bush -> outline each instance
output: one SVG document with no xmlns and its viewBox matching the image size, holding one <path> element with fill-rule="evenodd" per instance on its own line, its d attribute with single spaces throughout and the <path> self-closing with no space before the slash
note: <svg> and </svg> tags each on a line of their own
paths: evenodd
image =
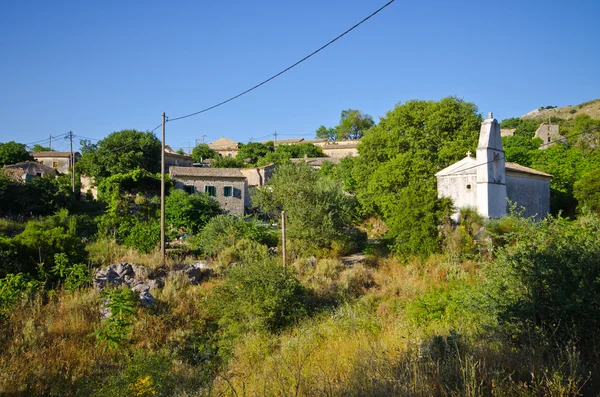
<svg viewBox="0 0 600 397">
<path fill-rule="evenodd" d="M 216 255 L 224 249 L 232 246 L 240 239 L 245 238 L 269 246 L 277 245 L 277 239 L 268 228 L 254 221 L 247 221 L 242 218 L 230 215 L 218 215 L 210 220 L 203 229 L 199 237 L 196 242 L 202 252 L 211 255 Z"/>
<path fill-rule="evenodd" d="M 487 284 L 486 296 L 499 315 L 499 319 L 517 333 L 535 330 L 546 332 L 556 341 L 564 342 L 575 338 L 583 348 L 593 346 L 599 341 L 596 331 L 600 325 L 600 251 L 600 218 L 589 215 L 573 223 L 561 218 L 554 219 L 549 218 L 537 224 L 530 220 L 510 217 L 511 221 L 516 224 L 512 238 L 513 243 L 498 250 L 497 259 L 486 267 Z"/>
<path fill-rule="evenodd" d="M 232 247 L 228 247 L 224 249 L 218 254 L 219 265 L 226 267 L 236 263 L 244 265 L 261 262 L 267 260 L 269 256 L 268 247 L 255 241 L 244 238 L 235 243 Z"/>
<path fill-rule="evenodd" d="M 17 302 L 26 295 L 31 295 L 39 288 L 41 284 L 39 281 L 33 280 L 27 275 L 21 273 L 16 274 L 9 274 L 0 280 L 0 320 L 7 313 L 9 312 L 13 304 Z"/>
<path fill-rule="evenodd" d="M 184 233 L 197 234 L 213 216 L 223 213 L 217 201 L 206 194 L 189 194 L 182 190 L 177 189 L 173 189 L 166 198 L 165 205 L 165 214 L 166 222 L 169 226 L 169 236 L 174 237 Z"/>
<path fill-rule="evenodd" d="M 216 288 L 210 299 L 209 305 L 211 312 L 217 316 L 219 326 L 228 338 L 235 338 L 247 332 L 278 332 L 307 314 L 307 292 L 295 277 L 288 269 L 279 265 L 274 261 L 267 260 L 242 266 L 235 266 L 230 270 L 224 283 Z"/>
<path fill-rule="evenodd" d="M 124 244 L 126 247 L 133 248 L 144 253 L 149 253 L 155 249 L 160 242 L 160 226 L 158 222 L 154 221 L 155 222 L 141 222 L 136 224 L 129 228 L 129 233 L 124 240 Z"/>
</svg>

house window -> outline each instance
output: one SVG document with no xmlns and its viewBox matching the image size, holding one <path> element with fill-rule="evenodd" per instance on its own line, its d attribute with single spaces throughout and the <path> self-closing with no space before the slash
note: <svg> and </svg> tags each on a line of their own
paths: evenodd
<svg viewBox="0 0 600 397">
<path fill-rule="evenodd" d="M 52 163 L 52 167 L 57 168 L 59 167 L 59 165 L 58 161 L 53 161 Z"/>
<path fill-rule="evenodd" d="M 233 196 L 233 187 L 231 186 L 224 186 L 223 196 L 228 197 Z"/>
<path fill-rule="evenodd" d="M 195 187 L 192 185 L 185 185 L 184 187 L 184 191 L 190 194 L 193 194 L 195 191 Z"/>
<path fill-rule="evenodd" d="M 205 192 L 209 194 L 209 196 L 215 197 L 216 195 L 216 190 L 214 186 L 206 185 L 205 188 Z"/>
</svg>

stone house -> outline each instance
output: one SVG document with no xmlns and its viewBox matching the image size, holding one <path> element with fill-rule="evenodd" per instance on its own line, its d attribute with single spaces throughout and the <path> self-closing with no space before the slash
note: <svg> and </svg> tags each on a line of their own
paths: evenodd
<svg viewBox="0 0 600 397">
<path fill-rule="evenodd" d="M 34 159 L 40 163 L 53 168 L 62 174 L 66 174 L 70 173 L 70 169 L 72 166 L 71 152 L 60 152 L 48 151 L 46 152 L 31 152 L 30 154 Z M 80 153 L 74 152 L 75 162 L 76 162 L 80 156 Z"/>
<path fill-rule="evenodd" d="M 6 174 L 10 176 L 11 178 L 25 182 L 26 182 L 36 177 L 42 177 L 49 176 L 56 177 L 57 173 L 56 169 L 34 161 L 26 161 L 6 166 L 3 168 Z"/>
<path fill-rule="evenodd" d="M 476 157 L 472 157 L 470 152 L 463 159 L 436 173 L 438 189 L 438 197 L 447 197 L 452 199 L 456 209 L 468 207 L 474 208 L 483 216 L 487 218 L 499 218 L 507 214 L 509 200 L 524 208 L 524 216 L 534 216 L 538 219 L 545 217 L 550 211 L 550 175 L 540 171 L 511 162 L 505 162 L 499 123 L 490 113 L 489 118 L 482 123 Z M 453 217 L 458 220 L 458 210 Z"/>
<path fill-rule="evenodd" d="M 209 148 L 210 148 L 219 154 L 223 157 L 236 157 L 238 150 L 238 142 L 222 137 L 208 144 Z"/>
<path fill-rule="evenodd" d="M 542 123 L 536 131 L 534 136 L 542 140 L 542 146 L 540 146 L 540 149 L 545 149 L 553 145 L 558 141 L 564 140 L 566 137 L 561 136 L 559 130 L 559 125 L 551 123 Z"/>
<path fill-rule="evenodd" d="M 174 182 L 176 188 L 184 190 L 189 193 L 206 193 L 218 201 L 222 209 L 231 214 L 243 216 L 251 205 L 250 194 L 250 189 L 262 186 L 272 175 L 274 164 L 264 167 L 242 168 L 217 168 L 195 167 L 183 167 L 173 166 L 169 168 L 169 175 Z"/>
<path fill-rule="evenodd" d="M 165 144 L 165 166 L 167 169 L 172 166 L 176 166 L 189 167 L 193 166 L 193 161 L 191 157 L 187 155 L 183 155 L 176 152 L 169 146 Z"/>
</svg>

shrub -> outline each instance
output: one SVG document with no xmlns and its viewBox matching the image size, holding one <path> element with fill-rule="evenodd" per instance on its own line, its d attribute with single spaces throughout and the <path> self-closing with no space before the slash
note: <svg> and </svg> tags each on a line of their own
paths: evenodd
<svg viewBox="0 0 600 397">
<path fill-rule="evenodd" d="M 13 304 L 17 302 L 26 295 L 31 295 L 40 287 L 41 283 L 38 281 L 31 279 L 29 276 L 22 273 L 10 274 L 0 280 L 0 320 L 8 312 L 9 312 Z"/>
<path fill-rule="evenodd" d="M 176 189 L 172 189 L 165 201 L 165 215 L 166 221 L 169 226 L 169 235 L 173 237 L 183 233 L 196 234 L 201 230 L 212 217 L 222 213 L 222 211 L 217 201 L 206 194 L 189 194 L 182 190 Z"/>
<path fill-rule="evenodd" d="M 242 218 L 230 215 L 218 215 L 210 220 L 203 229 L 198 239 L 196 240 L 199 247 L 204 253 L 211 255 L 216 255 L 224 249 L 233 246 L 237 240 L 244 238 L 269 246 L 277 245 L 277 241 L 267 227 L 260 224 L 254 221 L 247 221 Z"/>
<path fill-rule="evenodd" d="M 90 274 L 88 268 L 85 264 L 69 264 L 69 260 L 66 254 L 62 253 L 54 254 L 54 266 L 50 271 L 64 280 L 65 289 L 72 291 L 81 287 L 88 283 L 90 280 Z"/>
<path fill-rule="evenodd" d="M 512 218 L 518 226 L 513 236 L 513 244 L 500 249 L 496 260 L 486 267 L 487 284 L 486 295 L 497 312 L 502 323 L 510 327 L 518 333 L 537 329 L 548 332 L 557 341 L 567 341 L 574 338 L 583 346 L 592 346 L 598 342 L 598 336 L 595 331 L 600 325 L 600 252 L 600 219 L 596 216 L 589 215 L 573 223 L 561 218 L 554 219 L 548 218 L 536 225 L 532 220 Z"/>
<path fill-rule="evenodd" d="M 127 288 L 104 290 L 100 298 L 104 310 L 108 310 L 109 314 L 102 322 L 100 326 L 92 335 L 96 337 L 97 343 L 104 346 L 104 350 L 113 349 L 117 348 L 130 339 L 133 321 L 135 318 L 136 306 L 138 301 L 135 293 Z"/>
<path fill-rule="evenodd" d="M 124 245 L 130 248 L 134 248 L 143 253 L 149 253 L 155 249 L 160 242 L 160 227 L 159 223 L 154 221 L 155 222 L 141 222 L 134 225 L 129 229 L 129 233 L 124 240 Z"/>
<path fill-rule="evenodd" d="M 278 332 L 307 314 L 307 292 L 295 277 L 288 269 L 279 265 L 274 261 L 267 260 L 242 266 L 235 266 L 230 270 L 224 283 L 216 288 L 210 299 L 210 311 L 217 315 L 219 325 L 228 338 L 234 338 L 249 331 L 264 332 Z"/>
<path fill-rule="evenodd" d="M 243 238 L 235 243 L 232 247 L 228 247 L 224 249 L 219 253 L 218 257 L 219 265 L 227 267 L 236 263 L 244 265 L 260 262 L 267 260 L 269 256 L 268 247 L 253 240 Z"/>
</svg>

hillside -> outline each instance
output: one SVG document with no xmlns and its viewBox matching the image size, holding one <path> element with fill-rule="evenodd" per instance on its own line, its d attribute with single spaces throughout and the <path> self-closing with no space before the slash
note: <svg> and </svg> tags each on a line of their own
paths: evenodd
<svg viewBox="0 0 600 397">
<path fill-rule="evenodd" d="M 558 107 L 550 109 L 544 109 L 542 108 L 533 110 L 520 117 L 523 119 L 538 120 L 542 121 L 546 120 L 550 117 L 556 117 L 564 119 L 571 119 L 581 114 L 586 114 L 595 119 L 600 119 L 600 98 L 572 106 Z"/>
</svg>

